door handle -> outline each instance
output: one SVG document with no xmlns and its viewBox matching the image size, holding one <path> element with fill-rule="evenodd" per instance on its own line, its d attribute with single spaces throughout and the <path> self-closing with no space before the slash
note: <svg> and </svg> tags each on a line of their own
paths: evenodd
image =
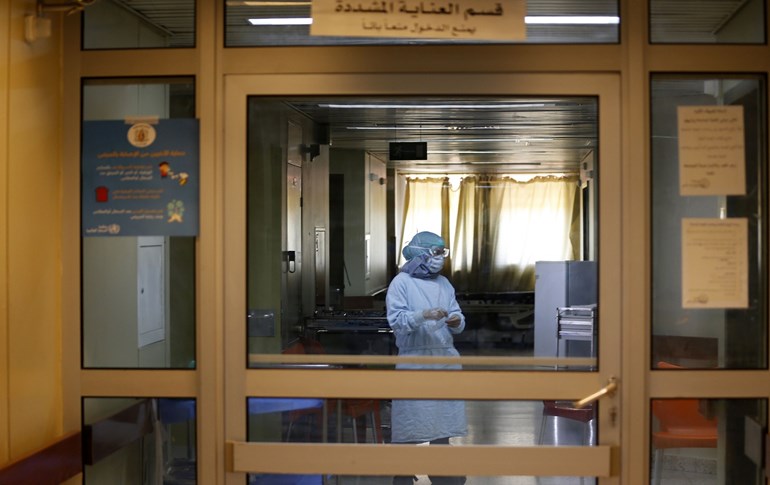
<svg viewBox="0 0 770 485">
<path fill-rule="evenodd" d="M 609 379 L 607 384 L 596 392 L 582 399 L 573 402 L 573 406 L 577 408 L 583 408 L 589 404 L 594 402 L 605 396 L 611 397 L 617 389 L 617 380 L 613 375 Z"/>
</svg>

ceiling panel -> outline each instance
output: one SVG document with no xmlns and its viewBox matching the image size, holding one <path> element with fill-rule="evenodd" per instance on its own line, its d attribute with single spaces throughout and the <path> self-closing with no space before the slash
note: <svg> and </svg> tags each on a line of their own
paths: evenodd
<svg viewBox="0 0 770 485">
<path fill-rule="evenodd" d="M 464 172 L 468 171 L 554 173 L 577 172 L 581 161 L 597 147 L 597 99 L 590 97 L 541 98 L 431 98 L 396 99 L 355 98 L 295 99 L 285 100 L 286 104 L 326 128 L 331 147 L 365 150 L 388 162 L 391 167 L 417 172 Z M 427 160 L 389 161 L 389 142 L 418 142 L 427 143 Z"/>
</svg>

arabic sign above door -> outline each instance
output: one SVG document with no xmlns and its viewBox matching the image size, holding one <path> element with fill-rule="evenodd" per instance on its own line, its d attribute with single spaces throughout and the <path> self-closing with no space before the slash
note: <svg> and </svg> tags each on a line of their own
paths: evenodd
<svg viewBox="0 0 770 485">
<path fill-rule="evenodd" d="M 429 38 L 465 40 L 485 40 L 518 41 L 526 39 L 525 15 L 526 11 L 526 0 L 504 0 L 500 1 L 468 0 L 461 2 L 434 2 L 402 0 L 394 1 L 376 1 L 312 0 L 312 21 L 310 33 L 317 36 L 355 36 L 378 37 Z"/>
</svg>

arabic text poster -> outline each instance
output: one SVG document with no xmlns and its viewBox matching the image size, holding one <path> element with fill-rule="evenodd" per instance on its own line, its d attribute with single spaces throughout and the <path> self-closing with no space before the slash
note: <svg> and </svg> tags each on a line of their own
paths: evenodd
<svg viewBox="0 0 770 485">
<path fill-rule="evenodd" d="M 745 195 L 745 156 L 743 106 L 678 106 L 678 136 L 679 146 L 680 192 L 681 196 L 714 195 Z"/>
<path fill-rule="evenodd" d="M 484 40 L 526 40 L 526 26 L 524 21 L 526 13 L 526 0 L 505 0 L 499 1 L 473 0 L 445 2 L 430 2 L 405 0 L 372 1 L 312 0 L 312 21 L 310 33 L 315 36 L 354 36 L 377 37 L 467 39 Z"/>
<path fill-rule="evenodd" d="M 712 219 L 707 218 L 684 218 L 682 224 L 682 308 L 748 308 L 748 220 L 744 218 Z"/>
<path fill-rule="evenodd" d="M 119 120 L 99 121 L 84 121 L 83 126 L 83 146 L 81 166 L 82 183 L 81 188 L 81 224 L 83 236 L 196 236 L 198 232 L 199 198 L 199 132 L 198 121 L 194 119 L 168 119 L 149 122 L 131 122 Z"/>
</svg>

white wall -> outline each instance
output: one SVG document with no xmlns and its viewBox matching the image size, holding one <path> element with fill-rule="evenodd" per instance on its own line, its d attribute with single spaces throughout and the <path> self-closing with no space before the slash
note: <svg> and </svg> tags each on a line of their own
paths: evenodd
<svg viewBox="0 0 770 485">
<path fill-rule="evenodd" d="M 133 237 L 83 238 L 83 362 L 86 367 L 164 367 L 167 361 L 167 343 L 152 344 L 139 349 L 137 335 L 137 238 Z M 88 85 L 84 91 L 83 120 L 109 120 L 120 119 L 130 116 L 156 116 L 163 118 L 168 117 L 169 95 L 167 86 L 160 84 L 107 84 L 103 85 Z"/>
<path fill-rule="evenodd" d="M 368 153 L 359 150 L 339 149 L 331 148 L 330 153 L 330 173 L 344 174 L 344 201 L 345 206 L 344 221 L 344 253 L 346 272 L 344 296 L 360 296 L 371 295 L 387 286 L 387 225 L 386 184 L 379 185 L 379 177 L 386 177 L 385 163 Z M 367 273 L 366 252 L 367 237 L 369 246 L 369 270 Z"/>
<path fill-rule="evenodd" d="M 763 28 L 765 15 L 764 10 L 764 0 L 749 0 L 735 15 L 735 16 L 716 33 L 715 37 L 721 43 L 729 43 L 734 42 L 738 43 L 757 42 L 762 42 L 764 35 Z"/>
</svg>

